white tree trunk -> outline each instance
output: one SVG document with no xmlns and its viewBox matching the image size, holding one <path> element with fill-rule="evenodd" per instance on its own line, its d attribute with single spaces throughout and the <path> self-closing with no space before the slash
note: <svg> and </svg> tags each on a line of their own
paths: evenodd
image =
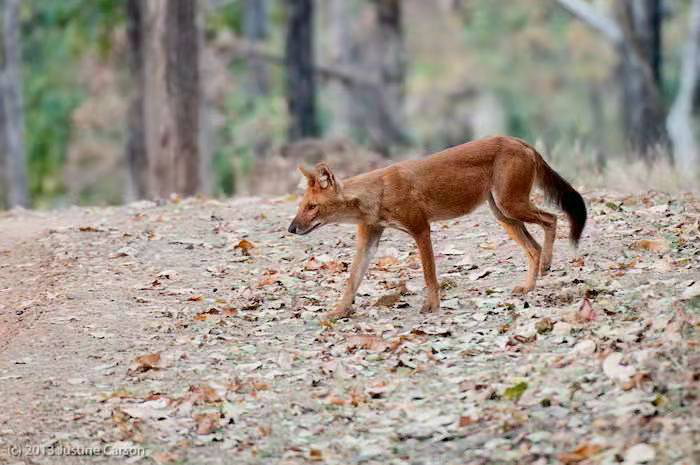
<svg viewBox="0 0 700 465">
<path fill-rule="evenodd" d="M 28 206 L 28 197 L 24 137 L 24 117 L 22 92 L 20 30 L 19 8 L 21 0 L 5 0 L 3 6 L 3 47 L 5 59 L 1 82 L 2 102 L 2 111 L 4 111 L 4 123 L 6 147 L 5 170 L 5 177 L 7 188 L 7 202 L 10 207 L 19 206 Z"/>
<path fill-rule="evenodd" d="M 693 127 L 692 117 L 693 101 L 697 86 L 698 78 L 698 68 L 700 64 L 700 0 L 692 0 L 690 19 L 690 29 L 683 53 L 680 88 L 667 119 L 667 128 L 673 145 L 675 162 L 680 172 L 690 174 L 698 171 L 698 146 Z"/>
</svg>

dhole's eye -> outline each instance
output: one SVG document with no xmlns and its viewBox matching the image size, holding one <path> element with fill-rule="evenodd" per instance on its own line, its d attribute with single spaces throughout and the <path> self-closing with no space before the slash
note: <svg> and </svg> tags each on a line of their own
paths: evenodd
<svg viewBox="0 0 700 465">
<path fill-rule="evenodd" d="M 318 205 L 309 203 L 308 205 L 307 203 L 306 209 L 307 211 L 311 211 L 316 209 Z"/>
</svg>

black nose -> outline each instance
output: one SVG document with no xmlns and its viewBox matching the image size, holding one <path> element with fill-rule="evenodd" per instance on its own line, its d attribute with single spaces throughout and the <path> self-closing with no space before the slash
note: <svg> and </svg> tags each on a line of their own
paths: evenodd
<svg viewBox="0 0 700 465">
<path fill-rule="evenodd" d="M 288 229 L 288 232 L 295 234 L 296 234 L 297 228 L 295 224 L 293 223 L 291 223 Z"/>
</svg>

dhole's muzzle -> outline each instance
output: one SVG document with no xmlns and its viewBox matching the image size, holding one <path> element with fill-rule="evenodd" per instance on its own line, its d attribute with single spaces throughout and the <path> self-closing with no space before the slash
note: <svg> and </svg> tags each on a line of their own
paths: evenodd
<svg viewBox="0 0 700 465">
<path fill-rule="evenodd" d="M 300 235 L 304 235 L 309 233 L 319 227 L 324 223 L 317 218 L 313 217 L 309 218 L 304 218 L 305 213 L 314 213 L 307 210 L 299 213 L 294 219 L 291 223 L 288 229 L 288 232 Z"/>
<path fill-rule="evenodd" d="M 318 163 L 313 171 L 309 171 L 300 166 L 299 169 L 307 179 L 307 189 L 299 205 L 298 212 L 288 228 L 288 232 L 300 235 L 304 235 L 329 222 L 333 215 L 328 214 L 329 203 L 337 197 L 339 192 L 340 187 L 329 167 L 324 163 Z"/>
</svg>

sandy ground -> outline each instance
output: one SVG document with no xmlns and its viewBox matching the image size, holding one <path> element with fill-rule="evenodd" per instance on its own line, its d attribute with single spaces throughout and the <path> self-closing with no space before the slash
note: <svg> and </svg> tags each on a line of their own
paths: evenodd
<svg viewBox="0 0 700 465">
<path fill-rule="evenodd" d="M 537 290 L 524 298 L 509 293 L 525 272 L 525 258 L 484 208 L 467 217 L 432 227 L 443 294 L 440 313 L 421 316 L 422 275 L 412 242 L 401 232 L 388 232 L 357 299 L 355 317 L 324 325 L 318 317 L 339 297 L 353 252 L 354 228 L 330 225 L 302 238 L 285 232 L 296 206 L 291 199 L 188 200 L 157 205 L 146 201 L 119 208 L 72 209 L 52 213 L 10 212 L 0 218 L 0 463 L 359 463 L 396 464 L 497 463 L 700 463 L 700 286 L 700 202 L 690 195 L 671 197 L 657 193 L 623 196 L 605 192 L 589 192 L 590 220 L 579 251 L 570 250 L 562 217 L 552 272 L 540 279 Z"/>
</svg>

